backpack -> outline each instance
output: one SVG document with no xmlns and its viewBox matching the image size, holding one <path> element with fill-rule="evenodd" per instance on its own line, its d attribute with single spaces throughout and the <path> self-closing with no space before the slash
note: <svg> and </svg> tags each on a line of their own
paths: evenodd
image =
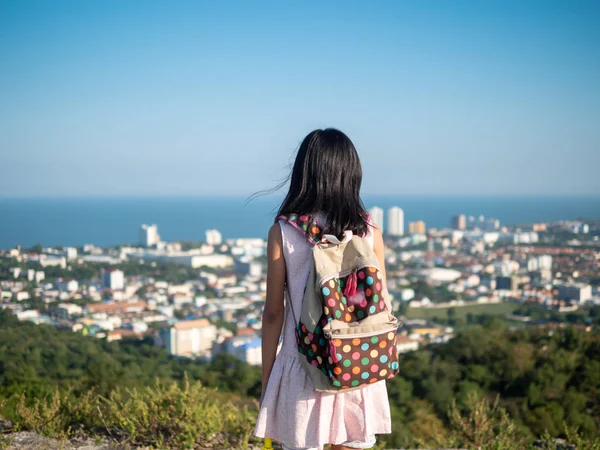
<svg viewBox="0 0 600 450">
<path fill-rule="evenodd" d="M 378 381 L 394 377 L 399 371 L 396 337 L 399 321 L 392 313 L 391 303 L 376 256 L 367 239 L 346 230 L 342 242 L 334 235 L 323 235 L 320 227 L 315 218 L 305 215 L 293 214 L 278 217 L 304 234 L 313 246 L 308 278 L 304 293 L 300 321 L 290 306 L 296 327 L 295 333 L 301 362 L 308 372 L 317 391 L 335 393 L 357 389 Z"/>
</svg>

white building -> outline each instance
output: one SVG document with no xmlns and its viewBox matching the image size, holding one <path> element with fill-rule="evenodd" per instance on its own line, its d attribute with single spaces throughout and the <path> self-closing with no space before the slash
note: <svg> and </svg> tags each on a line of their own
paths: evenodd
<svg viewBox="0 0 600 450">
<path fill-rule="evenodd" d="M 211 230 L 206 230 L 205 234 L 206 236 L 206 243 L 209 245 L 216 246 L 221 244 L 222 242 L 222 236 L 220 232 L 218 230 L 214 229 L 209 229 Z"/>
<path fill-rule="evenodd" d="M 73 247 L 65 247 L 62 252 L 63 256 L 64 256 L 69 260 L 73 260 L 77 258 L 78 254 L 77 248 Z"/>
<path fill-rule="evenodd" d="M 54 314 L 58 317 L 65 319 L 72 318 L 72 317 L 81 315 L 83 311 L 81 307 L 77 305 L 70 303 L 60 303 L 54 310 Z"/>
<path fill-rule="evenodd" d="M 59 278 L 57 281 L 57 286 L 60 291 L 75 292 L 79 289 L 79 286 L 77 281 L 72 279 L 65 279 Z"/>
<path fill-rule="evenodd" d="M 177 322 L 170 327 L 161 329 L 160 336 L 163 345 L 171 355 L 184 356 L 190 357 L 195 356 L 210 357 L 213 343 L 216 340 L 217 328 L 206 319 L 200 319 L 196 320 L 182 321 Z"/>
<path fill-rule="evenodd" d="M 370 209 L 369 212 L 372 221 L 383 233 L 384 227 L 384 212 L 382 208 L 375 206 Z"/>
<path fill-rule="evenodd" d="M 102 269 L 102 287 L 107 289 L 116 290 L 120 290 L 124 289 L 124 274 L 121 270 L 109 268 L 110 269 Z"/>
<path fill-rule="evenodd" d="M 411 339 L 405 336 L 397 335 L 396 340 L 397 352 L 401 354 L 401 353 L 405 353 L 418 350 L 419 346 L 419 341 Z"/>
<path fill-rule="evenodd" d="M 31 320 L 40 318 L 40 314 L 38 310 L 24 310 L 26 311 L 21 311 L 16 313 L 17 318 L 22 321 L 25 320 Z"/>
<path fill-rule="evenodd" d="M 529 272 L 538 271 L 544 269 L 552 269 L 552 256 L 548 255 L 538 255 L 528 259 L 527 267 Z"/>
<path fill-rule="evenodd" d="M 455 216 L 452 219 L 452 228 L 455 230 L 461 230 L 461 231 L 466 229 L 466 223 L 467 225 L 466 216 L 463 214 L 459 214 L 461 215 Z"/>
<path fill-rule="evenodd" d="M 489 218 L 484 220 L 481 224 L 481 229 L 485 231 L 492 231 L 499 230 L 500 226 L 500 221 L 497 219 L 493 218 Z"/>
<path fill-rule="evenodd" d="M 499 240 L 503 242 L 507 242 L 517 244 L 526 244 L 537 243 L 539 240 L 538 232 L 521 232 L 509 233 L 501 234 Z"/>
<path fill-rule="evenodd" d="M 583 303 L 592 299 L 592 292 L 591 285 L 587 284 L 577 283 L 570 284 L 564 284 L 558 286 L 558 298 L 562 300 L 574 300 Z"/>
<path fill-rule="evenodd" d="M 38 261 L 42 267 L 55 266 L 59 266 L 65 270 L 68 262 L 64 256 L 47 255 L 44 254 L 37 257 L 30 258 L 30 261 Z"/>
<path fill-rule="evenodd" d="M 262 274 L 262 265 L 259 261 L 249 260 L 246 258 L 242 258 L 235 261 L 234 268 L 234 273 L 242 275 L 248 275 L 252 277 L 260 277 Z"/>
<path fill-rule="evenodd" d="M 404 213 L 402 209 L 398 207 L 393 207 L 388 210 L 388 223 L 387 234 L 391 236 L 400 236 L 404 235 Z"/>
<path fill-rule="evenodd" d="M 160 242 L 160 236 L 158 233 L 158 229 L 156 224 L 149 225 L 143 224 L 140 229 L 140 241 L 142 246 L 149 247 L 156 245 Z"/>
<path fill-rule="evenodd" d="M 262 364 L 261 343 L 261 338 L 253 335 L 249 335 L 247 336 L 237 336 L 229 339 L 224 342 L 224 347 L 226 352 L 247 363 L 248 364 L 257 366 Z"/>
<path fill-rule="evenodd" d="M 215 268 L 223 268 L 233 266 L 234 260 L 231 256 L 222 254 L 213 254 L 209 255 L 201 254 L 201 251 L 195 250 L 175 252 L 164 250 L 154 250 L 151 249 L 129 254 L 128 257 L 154 261 L 165 261 L 189 266 L 195 268 L 205 266 Z"/>
</svg>

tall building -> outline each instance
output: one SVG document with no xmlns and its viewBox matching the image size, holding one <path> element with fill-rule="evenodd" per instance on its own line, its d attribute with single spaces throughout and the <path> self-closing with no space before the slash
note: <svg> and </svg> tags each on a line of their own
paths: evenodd
<svg viewBox="0 0 600 450">
<path fill-rule="evenodd" d="M 210 357 L 213 343 L 216 339 L 217 332 L 216 327 L 209 322 L 208 319 L 203 318 L 201 319 L 175 322 L 171 327 L 161 328 L 160 333 L 161 342 L 171 355 L 184 356 L 197 356 Z"/>
<path fill-rule="evenodd" d="M 121 270 L 109 268 L 110 269 L 102 269 L 102 287 L 107 289 L 116 290 L 120 290 L 124 289 L 124 274 Z"/>
<path fill-rule="evenodd" d="M 492 218 L 488 218 L 483 221 L 481 225 L 481 229 L 484 231 L 495 231 L 499 229 L 500 227 L 500 222 L 498 219 Z"/>
<path fill-rule="evenodd" d="M 558 286 L 558 298 L 562 300 L 574 300 L 583 303 L 587 301 L 592 299 L 592 292 L 591 285 L 587 284 L 579 283 L 572 283 L 570 284 L 564 284 Z"/>
<path fill-rule="evenodd" d="M 426 227 L 425 223 L 421 219 L 420 221 L 414 222 L 410 222 L 409 225 L 409 233 L 412 234 L 426 234 Z"/>
<path fill-rule="evenodd" d="M 496 276 L 496 290 L 503 290 L 515 292 L 518 290 L 520 279 L 521 278 L 515 275 L 509 276 Z"/>
<path fill-rule="evenodd" d="M 158 229 L 156 224 L 150 225 L 143 224 L 140 229 L 140 239 L 141 245 L 146 247 L 150 247 L 159 243 L 160 241 L 160 236 L 158 233 Z"/>
<path fill-rule="evenodd" d="M 548 255 L 538 255 L 532 257 L 528 259 L 527 266 L 528 271 L 532 272 L 544 269 L 552 269 L 552 256 Z"/>
<path fill-rule="evenodd" d="M 384 210 L 379 207 L 375 206 L 375 207 L 370 208 L 369 213 L 373 222 L 381 231 L 383 234 L 384 228 L 383 229 L 384 222 Z"/>
<path fill-rule="evenodd" d="M 388 210 L 388 225 L 387 234 L 391 236 L 400 236 L 404 235 L 404 213 L 402 209 L 398 207 L 393 207 Z"/>
<path fill-rule="evenodd" d="M 205 234 L 206 238 L 206 243 L 209 245 L 216 246 L 221 244 L 222 242 L 222 236 L 220 232 L 218 230 L 214 229 L 209 229 L 211 230 L 206 230 Z"/>
<path fill-rule="evenodd" d="M 465 230 L 466 228 L 467 220 L 466 222 L 466 217 L 463 213 L 459 215 L 455 216 L 452 219 L 452 228 L 456 230 Z"/>
<path fill-rule="evenodd" d="M 260 366 L 262 362 L 261 342 L 261 338 L 253 334 L 252 335 L 236 336 L 229 339 L 224 342 L 224 350 L 228 353 L 245 362 L 250 365 Z"/>
</svg>

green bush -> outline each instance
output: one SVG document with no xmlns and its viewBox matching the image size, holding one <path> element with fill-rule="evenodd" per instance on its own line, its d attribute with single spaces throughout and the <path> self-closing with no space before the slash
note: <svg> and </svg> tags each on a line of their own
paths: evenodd
<svg viewBox="0 0 600 450">
<path fill-rule="evenodd" d="M 31 430 L 43 435 L 61 439 L 65 439 L 79 433 L 108 435 L 130 444 L 169 449 L 178 449 L 210 446 L 216 448 L 246 448 L 254 426 L 256 411 L 246 406 L 238 407 L 231 402 L 228 395 L 205 387 L 198 383 L 186 381 L 182 387 L 174 382 L 168 383 L 157 382 L 153 385 L 138 389 L 117 388 L 106 397 L 90 393 L 77 399 L 69 391 L 63 392 L 58 390 L 52 394 L 29 402 L 23 394 L 16 399 L 16 407 L 12 418 L 20 430 Z"/>
</svg>

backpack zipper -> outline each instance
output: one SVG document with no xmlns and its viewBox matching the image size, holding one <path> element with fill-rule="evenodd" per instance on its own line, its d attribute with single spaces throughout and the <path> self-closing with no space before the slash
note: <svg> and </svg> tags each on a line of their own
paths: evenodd
<svg viewBox="0 0 600 450">
<path fill-rule="evenodd" d="M 388 333 L 388 332 L 396 330 L 400 327 L 398 326 L 394 326 L 387 329 L 369 332 L 358 333 L 352 334 L 345 334 L 341 336 L 337 335 L 333 336 L 334 331 L 338 331 L 339 330 L 329 331 L 325 331 L 324 333 L 327 338 L 331 339 L 333 338 L 338 339 L 355 338 L 369 336 L 376 334 Z"/>
</svg>

